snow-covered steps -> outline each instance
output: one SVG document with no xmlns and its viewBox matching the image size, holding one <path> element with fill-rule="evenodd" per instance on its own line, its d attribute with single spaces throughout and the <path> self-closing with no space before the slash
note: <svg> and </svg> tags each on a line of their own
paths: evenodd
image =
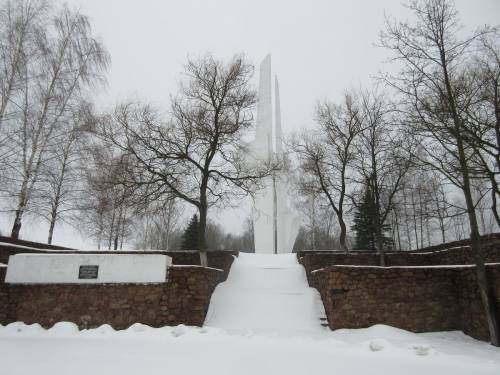
<svg viewBox="0 0 500 375">
<path fill-rule="evenodd" d="M 295 254 L 264 255 L 260 254 L 247 254 L 241 253 L 232 265 L 227 281 L 218 285 L 213 294 L 205 323 L 206 326 L 222 328 L 237 333 L 246 332 L 265 333 L 289 335 L 317 334 L 329 330 L 322 326 L 322 321 L 325 317 L 324 309 L 319 293 L 308 285 L 304 268 L 298 263 Z"/>
</svg>

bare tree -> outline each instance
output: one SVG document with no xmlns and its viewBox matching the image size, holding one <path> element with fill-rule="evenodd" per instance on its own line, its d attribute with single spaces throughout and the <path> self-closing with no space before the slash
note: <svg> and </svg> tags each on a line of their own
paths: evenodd
<svg viewBox="0 0 500 375">
<path fill-rule="evenodd" d="M 384 227 L 394 207 L 396 195 L 401 188 L 406 174 L 410 168 L 411 162 L 402 152 L 402 139 L 396 128 L 392 128 L 395 120 L 391 118 L 391 112 L 387 102 L 383 95 L 365 92 L 361 97 L 362 122 L 362 131 L 356 142 L 356 150 L 357 158 L 355 167 L 359 175 L 359 184 L 366 185 L 373 194 L 375 210 L 374 224 L 377 252 L 379 253 L 381 266 L 385 266 Z"/>
<path fill-rule="evenodd" d="M 66 118 L 66 127 L 54 139 L 57 145 L 56 147 L 51 147 L 47 152 L 46 162 L 42 165 L 38 186 L 33 194 L 33 200 L 30 211 L 48 221 L 49 225 L 48 238 L 48 244 L 51 244 L 56 223 L 71 219 L 71 213 L 78 209 L 77 201 L 81 198 L 83 185 L 82 180 L 84 176 L 83 154 L 90 151 L 87 147 L 90 136 L 89 130 L 90 108 L 89 103 L 82 103 L 81 107 L 77 112 Z"/>
<path fill-rule="evenodd" d="M 437 222 L 438 227 L 441 233 L 442 244 L 446 242 L 446 235 L 449 225 L 449 218 L 451 217 L 450 210 L 452 206 L 449 201 L 448 192 L 447 194 L 442 176 L 437 173 L 432 173 L 430 179 L 430 191 L 431 213 Z"/>
<path fill-rule="evenodd" d="M 347 234 L 347 228 L 345 220 L 345 202 L 347 194 L 348 170 L 354 159 L 354 142 L 356 138 L 362 131 L 362 122 L 358 98 L 352 94 L 346 94 L 341 105 L 326 103 L 319 104 L 316 109 L 316 120 L 319 126 L 319 131 L 314 136 L 309 136 L 305 133 L 293 142 L 291 146 L 299 160 L 301 169 L 315 180 L 311 185 L 318 185 L 318 193 L 325 196 L 336 216 L 340 227 L 340 245 L 342 249 L 347 250 L 346 238 Z"/>
<path fill-rule="evenodd" d="M 180 94 L 172 99 L 171 118 L 167 121 L 161 120 L 159 115 L 149 107 L 129 104 L 118 107 L 112 119 L 103 130 L 103 134 L 111 143 L 131 156 L 132 160 L 131 175 L 134 179 L 128 182 L 137 188 L 143 188 L 148 197 L 172 195 L 196 207 L 199 212 L 199 240 L 202 264 L 207 265 L 205 236 L 208 209 L 212 206 L 227 202 L 236 195 L 252 193 L 252 187 L 259 184 L 262 177 L 269 175 L 270 167 L 255 166 L 247 161 L 245 145 L 243 139 L 252 126 L 252 112 L 255 102 L 255 92 L 248 86 L 254 70 L 242 57 L 236 56 L 227 64 L 210 55 L 196 60 L 189 60 L 186 66 L 187 81 L 181 85 Z"/>
<path fill-rule="evenodd" d="M 295 207 L 302 217 L 302 224 L 298 236 L 298 241 L 301 245 L 313 250 L 317 250 L 317 235 L 319 231 L 319 207 L 321 198 L 321 189 L 317 185 L 317 179 L 307 167 L 306 169 L 304 161 L 302 159 L 300 173 L 294 178 L 298 196 L 294 203 Z"/>
<path fill-rule="evenodd" d="M 15 141 L 14 136 L 18 132 L 17 120 L 22 113 L 21 109 L 23 85 L 25 78 L 26 65 L 37 55 L 37 43 L 38 37 L 46 26 L 46 16 L 49 10 L 46 0 L 21 0 L 17 1 L 1 1 L 0 6 L 0 190 L 7 193 L 12 189 L 11 170 L 11 162 L 18 152 L 12 145 Z"/>
<path fill-rule="evenodd" d="M 45 18 L 49 9 L 47 1 L 41 0 L 26 0 L 12 1 L 3 1 L 0 5 L 0 130 L 4 132 L 3 126 L 5 117 L 10 118 L 8 108 L 10 108 L 13 116 L 18 110 L 13 100 L 22 88 L 23 72 L 29 59 L 33 58 L 35 51 L 38 35 L 46 25 Z"/>
<path fill-rule="evenodd" d="M 80 102 L 85 89 L 101 79 L 108 62 L 108 56 L 101 44 L 92 37 L 90 25 L 87 17 L 63 7 L 57 14 L 51 17 L 52 22 L 37 35 L 37 49 L 36 53 L 26 57 L 21 74 L 22 78 L 18 98 L 15 106 L 19 108 L 19 114 L 14 119 L 14 124 L 17 128 L 11 145 L 15 151 L 9 163 L 11 173 L 14 177 L 12 190 L 16 199 L 15 216 L 11 236 L 15 238 L 19 236 L 23 215 L 27 211 L 43 165 L 47 161 L 48 151 L 53 147 L 58 147 L 57 140 L 58 134 L 64 130 L 64 123 L 68 115 Z"/>
<path fill-rule="evenodd" d="M 78 208 L 79 213 L 80 229 L 95 240 L 99 249 L 104 245 L 110 250 L 116 250 L 123 245 L 124 238 L 128 235 L 128 229 L 131 224 L 131 217 L 134 212 L 134 203 L 132 199 L 133 190 L 122 183 L 124 175 L 128 173 L 128 158 L 122 154 L 115 153 L 105 144 L 95 142 L 91 147 L 86 161 L 84 189 Z"/>
<path fill-rule="evenodd" d="M 444 175 L 463 192 L 469 221 L 471 244 L 476 266 L 478 284 L 485 310 L 492 344 L 499 346 L 498 323 L 495 315 L 490 283 L 488 281 L 481 247 L 478 222 L 471 188 L 472 170 L 471 160 L 474 156 L 474 151 L 467 142 L 468 130 L 468 122 L 465 115 L 471 95 L 463 83 L 467 80 L 464 70 L 473 55 L 472 43 L 490 30 L 481 30 L 464 40 L 459 39 L 459 22 L 458 15 L 452 3 L 447 0 L 428 0 L 420 2 L 412 2 L 409 6 L 417 18 L 417 22 L 411 25 L 406 22 L 387 21 L 386 29 L 381 36 L 382 45 L 394 53 L 394 59 L 400 61 L 403 67 L 399 75 L 385 77 L 386 82 L 401 93 L 408 111 L 408 121 L 411 126 L 411 133 L 419 141 L 423 157 L 419 157 L 421 162 L 430 166 Z"/>
<path fill-rule="evenodd" d="M 500 172 L 500 44 L 498 43 L 499 35 L 496 29 L 495 32 L 480 35 L 478 46 L 471 63 L 462 80 L 463 89 L 470 93 L 471 98 L 464 108 L 465 113 L 464 120 L 468 123 L 464 130 L 464 140 L 475 152 L 475 157 L 472 163 L 475 167 L 472 171 L 475 178 L 489 180 L 490 188 L 491 210 L 498 227 L 500 227 L 500 218 L 497 208 L 497 200 L 500 196 L 500 192 L 498 179 Z"/>
<path fill-rule="evenodd" d="M 456 199 L 453 203 L 453 205 L 450 211 L 451 224 L 453 232 L 452 232 L 455 240 L 463 240 L 468 237 L 467 232 L 467 210 L 463 206 L 461 200 Z"/>
<path fill-rule="evenodd" d="M 84 156 L 84 163 L 86 167 L 83 169 L 84 177 L 82 195 L 77 208 L 77 219 L 80 224 L 78 229 L 83 233 L 85 233 L 88 237 L 93 238 L 99 250 L 100 250 L 104 239 L 106 226 L 106 219 L 111 208 L 111 199 L 105 185 L 109 163 L 108 161 L 111 157 L 106 148 L 98 144 L 89 145 L 89 150 L 88 154 Z"/>
<path fill-rule="evenodd" d="M 159 201 L 151 202 L 142 208 L 136 211 L 139 217 L 139 225 L 136 246 L 141 249 L 161 249 L 168 250 L 172 249 L 172 234 L 177 228 L 182 211 L 180 206 L 174 198 L 167 197 L 166 201 Z"/>
</svg>

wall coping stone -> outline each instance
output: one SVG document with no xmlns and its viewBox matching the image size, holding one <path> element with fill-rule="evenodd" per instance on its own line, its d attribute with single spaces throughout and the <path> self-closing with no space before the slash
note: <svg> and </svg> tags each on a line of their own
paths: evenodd
<svg viewBox="0 0 500 375">
<path fill-rule="evenodd" d="M 120 283 L 91 283 L 93 284 L 85 283 L 9 283 L 9 285 L 14 286 L 34 286 L 38 287 L 39 286 L 43 287 L 50 286 L 69 286 L 67 287 L 75 286 L 80 287 L 84 286 L 86 287 L 115 286 L 122 286 L 139 285 L 150 286 L 167 284 L 169 282 L 167 281 L 163 282 L 159 282 L 139 283 L 128 282 Z"/>
<path fill-rule="evenodd" d="M 302 258 L 306 255 L 310 254 L 321 255 L 327 255 L 331 254 L 340 255 L 359 256 L 370 255 L 379 255 L 379 253 L 375 251 L 349 251 L 349 252 L 341 250 L 302 250 L 297 254 L 304 253 L 304 255 L 298 257 Z M 415 250 L 408 250 L 385 252 L 384 255 L 407 255 L 405 254 L 414 255 L 424 255 L 435 254 L 445 252 L 454 251 L 460 249 L 470 249 L 470 245 L 464 245 L 460 246 L 456 246 L 448 248 L 429 251 Z"/>
<path fill-rule="evenodd" d="M 204 269 L 217 271 L 222 272 L 224 272 L 224 270 L 218 268 L 201 266 L 202 265 L 172 265 L 168 268 L 200 268 Z"/>
<path fill-rule="evenodd" d="M 467 264 L 463 265 L 441 265 L 419 266 L 390 266 L 386 267 L 369 265 L 334 265 L 311 271 L 311 274 L 336 268 L 345 268 L 354 269 L 358 268 L 369 269 L 461 269 L 474 268 L 477 266 L 474 264 Z M 495 266 L 500 265 L 500 262 L 494 263 L 485 263 L 485 266 Z"/>
</svg>

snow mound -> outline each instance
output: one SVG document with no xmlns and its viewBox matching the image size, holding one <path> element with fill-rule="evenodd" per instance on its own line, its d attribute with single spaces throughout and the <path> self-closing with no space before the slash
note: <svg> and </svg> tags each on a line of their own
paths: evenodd
<svg viewBox="0 0 500 375">
<path fill-rule="evenodd" d="M 380 324 L 378 324 L 367 328 L 353 329 L 339 329 L 332 332 L 333 337 L 355 343 L 382 338 L 389 340 L 391 342 L 405 342 L 414 340 L 418 341 L 423 339 L 416 334 L 402 329 Z"/>
<path fill-rule="evenodd" d="M 107 324 L 104 324 L 95 329 L 95 333 L 96 332 L 102 335 L 103 334 L 107 334 L 115 332 L 111 325 Z"/>
<path fill-rule="evenodd" d="M 136 332 L 134 333 L 140 332 L 144 332 L 153 328 L 149 326 L 144 324 L 139 323 L 135 323 L 125 330 L 127 331 L 130 332 Z"/>
<path fill-rule="evenodd" d="M 27 326 L 22 322 L 15 322 L 9 324 L 3 328 L 2 333 L 7 334 L 16 333 L 20 333 L 24 331 L 24 328 Z"/>
<path fill-rule="evenodd" d="M 35 335 L 41 332 L 45 332 L 45 330 L 41 325 L 37 323 L 31 324 L 26 324 L 23 322 L 15 322 L 9 324 L 1 329 L 0 332 L 1 332 L 5 334 L 14 334 L 18 333 L 25 334 L 30 334 Z"/>
<path fill-rule="evenodd" d="M 79 331 L 78 327 L 75 323 L 69 322 L 58 322 L 46 331 L 51 335 L 62 336 L 71 336 L 75 334 L 79 333 Z"/>
</svg>

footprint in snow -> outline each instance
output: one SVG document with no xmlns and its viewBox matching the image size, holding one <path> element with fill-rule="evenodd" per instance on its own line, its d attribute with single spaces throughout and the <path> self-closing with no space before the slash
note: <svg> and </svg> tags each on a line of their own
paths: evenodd
<svg viewBox="0 0 500 375">
<path fill-rule="evenodd" d="M 382 339 L 374 339 L 369 342 L 369 349 L 373 352 L 375 352 L 380 351 L 384 349 L 386 345 L 386 341 Z"/>
<path fill-rule="evenodd" d="M 174 337 L 178 337 L 183 335 L 187 332 L 187 328 L 185 325 L 181 324 L 177 326 L 172 330 L 172 334 Z"/>
<path fill-rule="evenodd" d="M 421 356 L 426 356 L 430 354 L 435 354 L 436 352 L 430 345 L 424 344 L 415 344 L 411 346 L 411 349 L 413 349 L 416 355 Z"/>
</svg>

